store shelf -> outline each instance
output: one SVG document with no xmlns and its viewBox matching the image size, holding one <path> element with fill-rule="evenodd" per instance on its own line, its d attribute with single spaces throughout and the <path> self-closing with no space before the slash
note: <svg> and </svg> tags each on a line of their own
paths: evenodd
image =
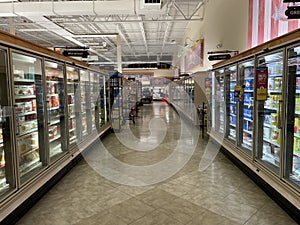
<svg viewBox="0 0 300 225">
<path fill-rule="evenodd" d="M 242 119 L 250 122 L 253 122 L 253 120 L 245 117 Z"/>
<path fill-rule="evenodd" d="M 234 114 L 230 113 L 230 116 L 232 116 L 236 117 L 236 114 Z"/>
<path fill-rule="evenodd" d="M 263 138 L 263 140 L 278 147 L 280 147 L 280 144 L 274 142 L 269 139 L 265 138 Z"/>
<path fill-rule="evenodd" d="M 293 154 L 294 155 L 300 157 L 300 153 L 298 153 L 294 151 Z"/>
<path fill-rule="evenodd" d="M 279 74 L 269 74 L 268 77 L 282 77 L 284 75 L 281 73 Z"/>
<path fill-rule="evenodd" d="M 244 90 L 244 92 L 251 93 L 255 92 L 253 91 L 255 90 Z"/>
<path fill-rule="evenodd" d="M 268 92 L 271 93 L 280 93 L 281 95 L 282 91 L 283 90 L 272 90 L 268 89 Z"/>
<path fill-rule="evenodd" d="M 236 124 L 234 124 L 230 123 L 230 126 L 235 127 L 236 127 Z"/>
<path fill-rule="evenodd" d="M 60 108 L 59 106 L 57 107 L 51 107 L 47 109 L 49 110 L 56 110 Z"/>
<path fill-rule="evenodd" d="M 60 123 L 60 120 L 52 120 L 49 125 L 51 125 L 49 126 L 55 125 Z"/>
<path fill-rule="evenodd" d="M 298 138 L 300 138 L 300 134 L 296 133 L 294 133 L 294 136 Z"/>
<path fill-rule="evenodd" d="M 61 144 L 59 144 L 53 148 L 50 148 L 50 157 L 52 157 L 58 154 L 62 153 Z"/>
<path fill-rule="evenodd" d="M 273 110 L 278 110 L 278 108 L 270 107 L 266 107 L 265 105 L 264 109 Z"/>
<path fill-rule="evenodd" d="M 14 79 L 14 82 L 23 83 L 33 83 L 36 81 L 33 79 Z"/>
<path fill-rule="evenodd" d="M 48 83 L 52 83 L 59 84 L 57 83 L 62 82 L 64 81 L 52 80 L 48 80 L 47 78 L 46 82 Z"/>
<path fill-rule="evenodd" d="M 35 114 L 38 112 L 34 111 L 29 111 L 31 112 L 21 113 L 16 113 L 17 117 L 29 115 Z"/>
<path fill-rule="evenodd" d="M 249 103 L 244 103 L 244 106 L 251 107 L 253 107 L 253 104 Z"/>
<path fill-rule="evenodd" d="M 33 152 L 38 150 L 39 149 L 38 145 L 37 147 L 31 149 L 25 152 L 19 154 L 22 156 L 28 155 L 29 154 Z"/>
<path fill-rule="evenodd" d="M 38 158 L 33 160 L 29 163 L 26 163 L 26 166 L 23 166 L 26 168 L 21 168 L 20 173 L 21 177 L 25 175 L 35 169 L 41 166 L 41 163 L 39 162 L 40 160 L 40 158 Z"/>
<path fill-rule="evenodd" d="M 75 118 L 75 115 L 71 115 L 70 114 L 69 119 L 71 119 Z"/>
<path fill-rule="evenodd" d="M 16 100 L 25 99 L 31 99 L 36 98 L 36 95 L 28 95 L 20 96 L 16 95 L 15 98 Z"/>
<path fill-rule="evenodd" d="M 68 104 L 68 106 L 75 106 L 75 104 L 73 102 L 72 104 Z"/>
<path fill-rule="evenodd" d="M 243 129 L 243 133 L 244 132 L 248 134 L 252 135 L 253 133 L 254 132 Z"/>
<path fill-rule="evenodd" d="M 272 128 L 273 129 L 278 129 L 276 130 L 280 129 L 276 126 L 265 123 L 264 122 L 264 127 Z"/>
<path fill-rule="evenodd" d="M 49 139 L 49 141 L 50 143 L 55 141 L 61 138 L 61 135 L 59 135 L 53 138 L 54 139 Z"/>
<path fill-rule="evenodd" d="M 32 129 L 24 133 L 16 135 L 19 137 L 25 137 L 29 135 L 33 134 L 33 133 L 38 131 L 38 128 L 34 128 L 36 129 Z"/>
</svg>

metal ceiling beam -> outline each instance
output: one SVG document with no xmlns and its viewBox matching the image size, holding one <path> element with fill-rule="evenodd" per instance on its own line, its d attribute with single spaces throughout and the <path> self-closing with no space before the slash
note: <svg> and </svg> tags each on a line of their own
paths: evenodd
<svg viewBox="0 0 300 225">
<path fill-rule="evenodd" d="M 144 28 L 143 22 L 140 21 L 139 24 L 141 31 L 141 32 L 143 39 L 146 50 L 146 52 L 149 58 L 149 53 L 148 46 L 146 38 L 146 36 Z M 140 16 L 139 18 L 141 18 Z"/>
</svg>

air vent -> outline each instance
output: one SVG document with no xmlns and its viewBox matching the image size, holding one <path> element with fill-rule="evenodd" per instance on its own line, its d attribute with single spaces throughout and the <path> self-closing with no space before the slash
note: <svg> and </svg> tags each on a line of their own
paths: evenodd
<svg viewBox="0 0 300 225">
<path fill-rule="evenodd" d="M 141 6 L 141 9 L 161 9 L 162 5 L 162 0 L 141 0 L 140 2 Z"/>
<path fill-rule="evenodd" d="M 144 0 L 144 4 L 161 4 L 161 0 Z"/>
</svg>

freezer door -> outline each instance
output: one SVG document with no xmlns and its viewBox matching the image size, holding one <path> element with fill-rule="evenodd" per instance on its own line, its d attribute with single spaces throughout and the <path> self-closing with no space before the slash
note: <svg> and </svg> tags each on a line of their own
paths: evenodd
<svg viewBox="0 0 300 225">
<path fill-rule="evenodd" d="M 3 197 L 14 190 L 16 186 L 16 182 L 14 174 L 14 154 L 11 135 L 13 134 L 12 129 L 12 108 L 8 106 L 11 105 L 9 92 L 8 71 L 7 51 L 3 49 L 0 49 L 0 110 L 0 197 Z"/>
<path fill-rule="evenodd" d="M 259 57 L 258 58 L 258 65 L 256 73 L 256 101 L 257 105 L 256 114 L 257 112 L 256 129 L 257 147 L 256 158 L 267 167 L 279 175 L 280 161 L 280 156 L 282 137 L 281 139 L 282 131 L 282 96 L 283 90 L 282 86 L 283 76 L 283 50 Z"/>
<path fill-rule="evenodd" d="M 69 149 L 73 149 L 77 144 L 80 138 L 80 124 L 81 126 L 80 119 L 80 104 L 79 100 L 80 96 L 79 81 L 79 70 L 76 68 L 69 66 L 66 67 L 67 83 L 67 93 L 68 121 L 68 131 L 69 145 Z"/>
<path fill-rule="evenodd" d="M 48 134 L 49 150 L 50 162 L 53 162 L 64 155 L 67 151 L 66 125 L 67 121 L 67 115 L 65 106 L 66 102 L 64 84 L 65 86 L 64 73 L 64 65 L 55 62 L 45 61 L 45 69 L 46 81 L 47 93 L 46 91 L 47 99 L 48 127 Z"/>
<path fill-rule="evenodd" d="M 237 102 L 235 97 L 234 96 L 234 91 L 237 84 L 237 69 L 235 65 L 229 67 L 225 69 L 226 79 L 226 93 L 226 122 L 227 120 L 226 129 L 226 138 L 231 141 L 231 142 L 236 143 L 236 139 L 237 119 Z"/>
<path fill-rule="evenodd" d="M 286 119 L 285 124 L 286 122 L 285 130 L 286 128 L 285 136 L 286 144 L 285 142 L 284 163 L 284 177 L 293 183 L 295 186 L 300 187 L 300 46 L 290 48 L 287 52 L 288 59 L 287 80 L 287 96 Z"/>
<path fill-rule="evenodd" d="M 226 117 L 226 113 L 225 94 L 225 82 L 224 69 L 216 71 L 215 84 L 215 116 L 214 114 L 215 120 L 215 131 L 221 135 L 224 136 L 225 134 L 225 130 L 226 120 L 225 122 Z"/>
<path fill-rule="evenodd" d="M 238 110 L 239 114 L 238 118 L 239 122 L 238 139 L 238 146 L 246 152 L 247 154 L 252 155 L 254 136 L 253 138 L 254 118 L 254 60 L 250 60 L 239 64 L 238 66 L 239 70 L 239 84 L 243 89 L 243 93 L 240 99 L 238 99 L 239 105 Z"/>
<path fill-rule="evenodd" d="M 21 184 L 23 184 L 42 170 L 47 164 L 47 159 L 45 137 L 45 115 L 44 110 L 45 104 L 44 95 L 42 67 L 42 60 L 29 55 L 26 55 L 21 53 L 13 52 L 12 54 L 13 70 L 13 77 L 16 120 L 17 138 L 16 136 L 19 164 L 19 171 Z"/>
</svg>

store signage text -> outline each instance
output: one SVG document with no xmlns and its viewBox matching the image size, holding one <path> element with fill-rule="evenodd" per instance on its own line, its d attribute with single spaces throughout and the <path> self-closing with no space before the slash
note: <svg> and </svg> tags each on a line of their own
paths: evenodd
<svg viewBox="0 0 300 225">
<path fill-rule="evenodd" d="M 289 19 L 299 19 L 300 17 L 300 6 L 291 6 L 290 8 L 289 6 L 285 12 L 285 14 L 288 18 Z"/>
<path fill-rule="evenodd" d="M 216 60 L 224 60 L 232 58 L 231 57 L 231 55 L 229 54 L 221 54 L 217 55 L 211 55 L 207 58 L 211 61 Z"/>
<path fill-rule="evenodd" d="M 63 54 L 64 56 L 77 57 L 87 58 L 89 54 L 88 51 L 72 50 L 66 50 L 62 52 L 64 53 Z"/>
</svg>

